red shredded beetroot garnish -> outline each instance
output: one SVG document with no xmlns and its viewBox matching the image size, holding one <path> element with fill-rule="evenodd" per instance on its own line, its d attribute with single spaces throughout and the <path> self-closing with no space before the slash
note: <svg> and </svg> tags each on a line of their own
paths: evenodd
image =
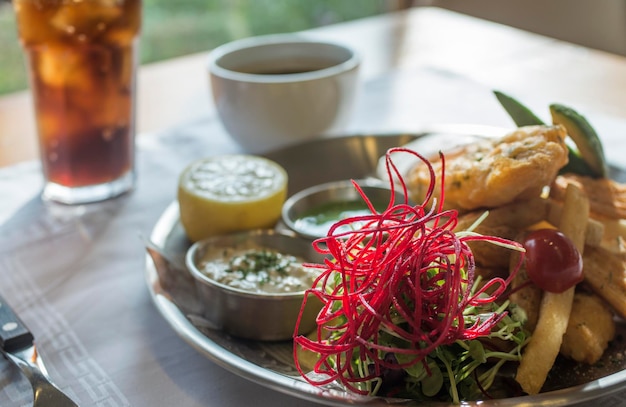
<svg viewBox="0 0 626 407">
<path fill-rule="evenodd" d="M 416 152 L 403 148 L 393 148 L 386 153 L 386 167 L 391 187 L 391 199 L 386 210 L 379 214 L 358 185 L 353 183 L 371 210 L 371 215 L 353 217 L 339 221 L 329 231 L 327 237 L 316 240 L 314 244 L 317 251 L 328 256 L 323 265 L 307 265 L 319 268 L 321 272 L 313 287 L 306 292 L 302 310 L 310 296 L 316 296 L 324 305 L 318 316 L 316 338 L 294 334 L 294 357 L 297 369 L 308 382 L 317 386 L 337 381 L 355 393 L 368 394 L 354 385 L 379 377 L 384 369 L 406 368 L 421 362 L 439 346 L 488 335 L 505 314 L 489 314 L 468 326 L 463 314 L 466 307 L 492 303 L 503 293 L 514 274 L 506 280 L 495 277 L 473 293 L 475 264 L 468 242 L 476 240 L 498 242 L 513 245 L 517 243 L 495 237 L 468 235 L 458 236 L 453 232 L 459 215 L 455 210 L 443 210 L 443 168 L 442 175 L 441 200 L 429 209 L 425 206 L 432 199 L 435 186 L 435 173 L 429 161 Z M 395 184 L 394 179 L 398 179 L 407 198 L 408 192 L 400 173 L 391 160 L 391 155 L 396 152 L 411 153 L 427 165 L 431 179 L 425 199 L 421 205 L 411 206 L 406 198 L 401 204 L 393 201 Z M 323 376 L 309 377 L 303 370 L 297 357 L 298 347 L 320 354 L 312 371 Z M 387 332 L 407 343 L 402 348 L 389 346 L 379 343 L 380 332 Z M 352 361 L 354 354 L 367 361 L 371 365 L 356 373 Z M 384 355 L 389 352 L 408 355 L 409 362 L 386 361 Z M 355 230 L 334 234 L 342 225 L 351 225 Z M 399 318 L 403 321 L 400 325 L 393 321 Z"/>
</svg>

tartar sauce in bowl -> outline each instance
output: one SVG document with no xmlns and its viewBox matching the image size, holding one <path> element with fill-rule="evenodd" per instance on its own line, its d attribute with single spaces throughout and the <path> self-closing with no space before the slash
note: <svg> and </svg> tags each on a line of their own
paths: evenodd
<svg viewBox="0 0 626 407">
<path fill-rule="evenodd" d="M 314 269 L 302 266 L 306 259 L 272 249 L 260 247 L 252 247 L 250 248 L 225 248 L 208 251 L 198 265 L 201 271 L 210 278 L 222 284 L 247 291 L 259 293 L 288 293 L 301 292 L 312 287 L 315 279 L 319 273 Z"/>
<path fill-rule="evenodd" d="M 198 241 L 189 248 L 186 257 L 186 264 L 196 284 L 198 298 L 202 305 L 202 315 L 214 326 L 234 336 L 256 340 L 290 340 L 293 336 L 300 310 L 304 307 L 298 333 L 307 334 L 315 329 L 317 315 L 323 304 L 314 296 L 308 296 L 305 303 L 305 291 L 312 287 L 319 273 L 316 268 L 302 266 L 307 263 L 323 263 L 324 256 L 316 252 L 309 239 L 268 229 L 215 236 Z"/>
</svg>

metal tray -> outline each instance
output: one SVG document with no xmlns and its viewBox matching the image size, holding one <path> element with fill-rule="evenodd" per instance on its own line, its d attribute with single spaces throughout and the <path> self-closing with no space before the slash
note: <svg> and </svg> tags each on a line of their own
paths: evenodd
<svg viewBox="0 0 626 407">
<path fill-rule="evenodd" d="M 180 337 L 206 357 L 237 375 L 272 389 L 300 398 L 332 406 L 350 406 L 354 405 L 385 406 L 392 404 L 428 406 L 447 406 L 447 403 L 427 403 L 405 400 L 365 397 L 347 393 L 337 386 L 315 387 L 301 379 L 293 364 L 291 342 L 257 342 L 238 339 L 204 325 L 202 319 L 195 316 L 197 301 L 192 283 L 184 278 L 176 279 L 164 289 L 151 258 L 146 256 L 146 281 L 153 300 L 159 312 Z M 265 154 L 285 167 L 289 174 L 289 194 L 319 183 L 341 179 L 376 176 L 379 159 L 390 148 L 435 135 L 448 141 L 479 133 L 485 134 L 485 129 L 455 126 L 413 134 L 357 135 L 317 140 Z M 623 388 L 626 383 L 626 352 L 626 327 L 620 322 L 617 338 L 605 355 L 603 362 L 591 368 L 559 359 L 548 380 L 547 387 L 552 390 L 537 395 L 462 403 L 469 406 L 511 406 L 520 404 L 538 406 L 563 406 L 598 398 Z M 174 201 L 164 212 L 152 231 L 151 240 L 180 262 L 190 244 L 179 222 L 178 204 Z M 612 169 L 616 178 L 624 178 L 624 171 Z"/>
</svg>

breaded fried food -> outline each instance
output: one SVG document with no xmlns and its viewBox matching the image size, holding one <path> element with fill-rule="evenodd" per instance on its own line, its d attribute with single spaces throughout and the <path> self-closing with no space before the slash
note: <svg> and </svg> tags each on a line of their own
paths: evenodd
<svg viewBox="0 0 626 407">
<path fill-rule="evenodd" d="M 566 332 L 563 337 L 560 353 L 578 362 L 593 364 L 599 360 L 615 335 L 615 323 L 611 309 L 601 298 L 593 294 L 576 292 Z"/>
<path fill-rule="evenodd" d="M 593 291 L 609 303 L 612 307 L 622 318 L 626 318 L 626 259 L 625 255 L 611 252 L 604 248 L 587 246 L 583 255 L 583 272 L 585 281 Z"/>
<path fill-rule="evenodd" d="M 607 178 L 593 178 L 585 176 L 573 174 L 565 174 L 557 177 L 551 186 L 550 191 L 550 196 L 554 199 L 562 201 L 568 184 L 574 184 L 584 191 L 590 199 L 590 207 L 592 214 L 599 215 L 612 219 L 626 219 L 626 185 L 617 182 Z"/>
<path fill-rule="evenodd" d="M 482 140 L 462 147 L 455 151 L 445 155 L 445 199 L 446 207 L 467 210 L 496 207 L 518 200 L 526 200 L 539 196 L 543 188 L 551 184 L 559 171 L 568 161 L 568 150 L 565 143 L 566 131 L 562 126 L 530 126 L 520 128 L 499 139 Z M 417 164 L 407 174 L 407 185 L 415 202 L 423 202 L 431 177 L 425 165 Z M 434 192 L 435 198 L 441 192 L 441 160 L 436 158 L 431 160 L 437 177 L 437 184 Z"/>
<path fill-rule="evenodd" d="M 496 236 L 512 240 L 522 230 L 545 219 L 548 213 L 549 206 L 547 199 L 537 198 L 526 201 L 517 202 L 490 209 L 487 216 L 472 230 L 483 235 Z M 476 263 L 479 267 L 494 268 L 509 268 L 509 257 L 513 252 L 509 249 L 489 242 L 473 241 L 468 243 L 473 252 Z M 487 211 L 481 210 L 464 213 L 460 216 L 455 231 L 466 231 Z"/>
<path fill-rule="evenodd" d="M 508 268 L 509 264 L 509 258 L 513 251 L 509 248 L 496 245 L 491 242 L 477 241 L 472 241 L 467 243 L 472 251 L 475 261 L 478 266 L 489 268 Z M 506 225 L 494 226 L 493 227 L 480 225 L 474 231 L 480 234 L 490 236 L 496 236 L 512 240 L 519 231 Z"/>
<path fill-rule="evenodd" d="M 543 294 L 543 291 L 532 282 L 528 276 L 525 264 L 522 264 L 511 283 L 511 292 L 509 297 L 512 303 L 524 312 L 525 317 L 524 328 L 532 333 L 536 327 L 539 316 L 540 306 Z M 510 257 L 510 271 L 516 269 L 520 259 L 520 252 L 513 252 Z M 523 238 L 519 235 L 518 241 Z"/>
</svg>

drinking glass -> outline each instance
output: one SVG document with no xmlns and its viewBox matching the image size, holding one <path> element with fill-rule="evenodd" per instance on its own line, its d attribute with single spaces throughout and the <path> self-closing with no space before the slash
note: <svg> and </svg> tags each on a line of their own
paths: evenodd
<svg viewBox="0 0 626 407">
<path fill-rule="evenodd" d="M 13 0 L 20 40 L 26 57 L 35 110 L 44 182 L 43 199 L 69 204 L 78 204 L 99 201 L 114 197 L 131 190 L 135 183 L 134 154 L 135 122 L 134 112 L 137 47 L 141 23 L 141 0 Z"/>
</svg>

